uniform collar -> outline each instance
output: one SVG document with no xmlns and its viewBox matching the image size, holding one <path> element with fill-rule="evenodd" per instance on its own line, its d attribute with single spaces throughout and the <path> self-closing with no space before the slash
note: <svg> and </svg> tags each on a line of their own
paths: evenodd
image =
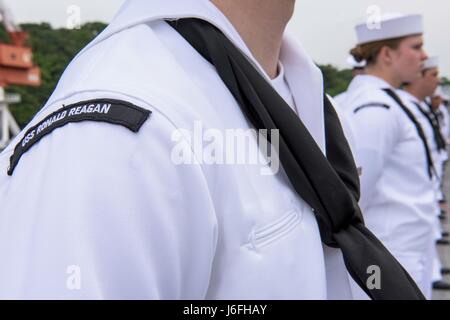
<svg viewBox="0 0 450 320">
<path fill-rule="evenodd" d="M 256 61 L 237 31 L 217 7 L 208 0 L 128 0 L 121 8 L 111 23 L 97 38 L 84 49 L 81 53 L 98 43 L 116 33 L 140 24 L 163 19 L 196 18 L 208 21 L 219 29 L 244 53 L 266 79 L 271 80 Z M 319 69 L 292 35 L 286 35 L 283 40 L 280 59 L 285 69 L 285 78 L 291 89 L 293 97 L 302 120 L 323 151 L 325 151 L 325 137 L 323 107 L 323 77 Z"/>
<path fill-rule="evenodd" d="M 375 88 L 384 89 L 389 88 L 395 90 L 389 83 L 382 79 L 378 77 L 371 75 L 359 75 L 355 77 L 350 85 L 349 89 L 352 90 L 365 86 L 369 86 Z"/>
<path fill-rule="evenodd" d="M 137 25 L 149 23 L 153 21 L 164 19 L 198 18 L 209 22 L 221 30 L 224 35 L 231 41 L 255 63 L 256 62 L 239 34 L 233 26 L 217 7 L 208 0 L 127 0 L 105 30 L 91 43 L 82 51 L 84 51 L 114 34 Z"/>
<path fill-rule="evenodd" d="M 285 70 L 285 77 L 293 96 L 299 116 L 323 152 L 326 153 L 325 145 L 324 108 L 324 99 L 323 76 L 321 72 L 293 34 L 287 32 L 283 40 L 280 58 Z"/>
</svg>

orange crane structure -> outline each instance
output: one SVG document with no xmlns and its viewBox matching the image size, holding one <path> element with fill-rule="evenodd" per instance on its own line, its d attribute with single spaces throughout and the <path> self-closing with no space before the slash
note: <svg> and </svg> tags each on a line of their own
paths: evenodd
<svg viewBox="0 0 450 320">
<path fill-rule="evenodd" d="M 41 85 L 41 73 L 39 67 L 34 64 L 32 58 L 32 49 L 26 45 L 28 34 L 21 29 L 15 22 L 9 9 L 2 0 L 0 0 L 0 18 L 12 43 L 0 43 L 0 150 L 4 148 L 9 142 L 11 137 L 17 135 L 20 129 L 8 108 L 8 103 L 15 103 L 20 101 L 20 97 L 5 95 L 4 89 L 10 85 L 37 86 Z"/>
</svg>

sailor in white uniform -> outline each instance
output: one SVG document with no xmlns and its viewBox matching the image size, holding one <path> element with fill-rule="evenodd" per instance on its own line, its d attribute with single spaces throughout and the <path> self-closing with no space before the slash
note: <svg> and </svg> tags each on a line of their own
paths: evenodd
<svg viewBox="0 0 450 320">
<path fill-rule="evenodd" d="M 443 120 L 441 124 L 442 126 L 442 133 L 446 140 L 448 142 L 450 135 L 450 114 L 448 108 L 449 97 L 443 92 L 442 87 L 438 87 L 436 94 L 441 98 L 442 102 L 439 107 L 439 109 L 442 114 Z"/>
<path fill-rule="evenodd" d="M 439 64 L 437 56 L 427 59 L 424 65 L 421 76 L 414 81 L 405 85 L 405 90 L 398 91 L 406 105 L 415 115 L 421 124 L 428 141 L 433 160 L 434 169 L 436 170 L 435 185 L 435 189 L 438 201 L 442 198 L 441 183 L 443 171 L 442 166 L 444 157 L 442 153 L 446 153 L 446 141 L 442 132 L 442 128 L 436 120 L 424 98 L 433 95 L 439 83 L 439 72 L 438 68 Z"/>
<path fill-rule="evenodd" d="M 448 116 L 447 112 L 443 111 L 442 98 L 442 94 L 439 86 L 434 93 L 428 97 L 427 102 L 428 109 L 430 114 L 433 118 L 435 125 L 440 134 L 442 142 L 442 145 L 439 150 L 437 167 L 438 174 L 442 182 L 444 178 L 444 166 L 448 159 L 447 142 L 446 136 L 447 132 L 447 121 L 446 117 Z M 440 205 L 445 215 L 449 208 L 444 194 L 442 190 L 442 183 L 438 187 L 439 195 L 438 200 L 440 201 Z"/>
<path fill-rule="evenodd" d="M 344 103 L 347 117 L 353 130 L 356 143 L 355 157 L 361 168 L 361 205 L 367 226 L 373 231 L 408 271 L 425 294 L 429 296 L 430 277 L 431 269 L 428 262 L 434 239 L 433 235 L 435 216 L 435 197 L 432 181 L 432 162 L 420 124 L 402 103 L 395 91 L 402 83 L 414 81 L 420 74 L 423 64 L 427 57 L 423 49 L 423 28 L 421 15 L 384 14 L 381 21 L 381 28 L 371 29 L 364 22 L 356 27 L 358 45 L 351 51 L 357 61 L 367 60 L 366 74 L 355 77 L 350 85 Z"/>
<path fill-rule="evenodd" d="M 444 112 L 442 111 L 447 110 L 445 113 L 440 114 L 441 116 L 441 123 L 440 121 L 441 126 L 441 130 L 448 136 L 448 130 L 449 132 L 448 123 L 448 111 L 446 108 L 446 107 L 445 103 L 448 102 L 448 97 L 444 92 L 441 86 L 438 86 L 433 94 L 430 95 L 430 103 L 434 101 L 436 105 L 440 105 L 438 109 L 439 113 Z"/>
<path fill-rule="evenodd" d="M 444 104 L 445 99 L 445 95 L 441 87 L 437 87 L 436 92 L 432 96 L 432 104 L 434 99 L 437 99 L 436 104 L 440 106 L 435 110 L 438 115 L 439 124 L 441 129 L 441 132 L 444 138 L 446 143 L 448 142 L 448 138 L 450 133 L 450 117 L 448 109 Z M 448 160 L 448 154 L 447 149 L 443 149 L 441 152 L 443 166 Z"/>
<path fill-rule="evenodd" d="M 438 197 L 440 208 L 440 213 L 439 218 L 444 219 L 448 216 L 450 209 L 447 199 L 443 191 L 443 182 L 445 179 L 445 170 L 448 160 L 448 134 L 449 116 L 447 107 L 444 105 L 445 95 L 441 87 L 438 87 L 434 93 L 427 98 L 427 104 L 431 116 L 433 117 L 436 131 L 440 131 L 441 134 L 442 146 L 438 155 L 438 160 L 437 169 L 441 183 L 437 187 Z M 433 288 L 441 290 L 450 290 L 450 283 L 444 281 L 442 275 L 450 272 L 448 267 L 443 267 L 439 258 L 437 257 L 434 269 Z M 445 232 L 442 232 L 440 238 L 435 242 L 439 245 L 449 246 L 450 242 L 447 238 L 449 233 Z"/>
<path fill-rule="evenodd" d="M 440 188 L 442 176 L 438 173 L 441 165 L 441 149 L 445 147 L 445 143 L 440 132 L 433 119 L 428 106 L 425 101 L 425 98 L 432 95 L 435 91 L 439 84 L 438 57 L 431 57 L 426 60 L 420 77 L 404 85 L 404 90 L 397 91 L 405 105 L 414 115 L 419 122 L 425 134 L 430 151 L 433 160 L 434 172 L 433 178 L 435 194 L 435 233 L 435 240 L 442 239 L 442 227 L 439 219 L 440 211 L 438 201 L 441 192 Z M 432 284 L 442 280 L 441 269 L 441 261 L 435 246 L 433 246 L 430 257 L 427 262 L 432 263 L 433 271 L 426 296 L 431 299 L 431 292 Z"/>
</svg>

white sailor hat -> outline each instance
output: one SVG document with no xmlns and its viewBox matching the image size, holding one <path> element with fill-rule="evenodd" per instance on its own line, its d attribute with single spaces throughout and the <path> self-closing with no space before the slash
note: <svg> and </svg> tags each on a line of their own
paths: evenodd
<svg viewBox="0 0 450 320">
<path fill-rule="evenodd" d="M 365 60 L 360 61 L 362 62 L 357 62 L 353 56 L 352 55 L 349 55 L 348 59 L 347 57 L 347 64 L 351 66 L 352 69 L 362 69 L 366 67 L 367 63 Z"/>
<path fill-rule="evenodd" d="M 380 19 L 373 24 L 367 23 L 361 23 L 355 27 L 359 45 L 384 40 L 399 38 L 423 33 L 423 20 L 422 15 L 414 14 L 416 15 L 405 15 L 397 13 L 389 13 L 381 15 Z"/>
<path fill-rule="evenodd" d="M 439 66 L 439 58 L 436 56 L 432 57 L 429 57 L 424 63 L 423 70 L 431 69 L 434 68 L 438 68 Z"/>
</svg>

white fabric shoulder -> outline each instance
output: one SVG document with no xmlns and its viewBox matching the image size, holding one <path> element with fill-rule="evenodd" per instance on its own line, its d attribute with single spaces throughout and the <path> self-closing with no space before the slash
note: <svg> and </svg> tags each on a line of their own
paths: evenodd
<svg viewBox="0 0 450 320">
<path fill-rule="evenodd" d="M 195 164 L 183 166 L 176 165 L 172 158 L 174 124 L 154 109 L 150 118 L 136 134 L 118 125 L 88 121 L 67 124 L 44 137 L 23 156 L 12 178 L 6 175 L 11 150 L 1 154 L 0 161 L 0 201 L 2 205 L 2 224 L 0 228 L 0 252 L 10 260 L 0 265 L 0 299 L 115 299 L 128 298 L 165 299 L 203 299 L 207 294 L 217 238 L 217 223 L 213 204 L 202 168 Z M 84 92 L 49 106 L 47 110 L 66 104 L 93 98 L 122 99 L 143 107 L 145 102 L 122 95 L 105 92 Z M 69 290 L 63 278 L 71 269 L 82 273 L 82 290 Z M 21 246 L 32 241 L 33 251 Z M 46 250 L 50 243 L 59 245 L 51 245 L 52 250 Z M 21 232 L 13 232 L 20 225 Z M 27 273 L 16 269 L 27 268 Z"/>
</svg>

